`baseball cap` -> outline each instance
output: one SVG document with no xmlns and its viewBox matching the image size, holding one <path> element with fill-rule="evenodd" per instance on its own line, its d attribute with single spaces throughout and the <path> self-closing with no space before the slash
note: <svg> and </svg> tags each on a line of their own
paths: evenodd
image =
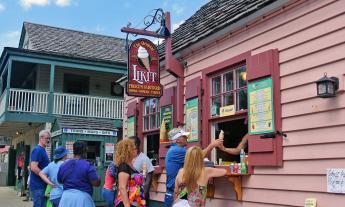
<svg viewBox="0 0 345 207">
<path fill-rule="evenodd" d="M 170 132 L 169 130 L 168 136 L 169 134 L 169 139 L 172 141 L 174 141 L 182 136 L 189 136 L 190 132 L 187 132 L 185 131 L 181 128 L 176 128 L 172 129 Z"/>
</svg>

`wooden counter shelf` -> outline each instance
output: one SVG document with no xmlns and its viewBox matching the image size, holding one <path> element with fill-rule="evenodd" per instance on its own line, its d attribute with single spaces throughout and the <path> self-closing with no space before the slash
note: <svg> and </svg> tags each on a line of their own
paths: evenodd
<svg viewBox="0 0 345 207">
<path fill-rule="evenodd" d="M 229 172 L 224 176 L 226 176 L 228 181 L 233 185 L 234 190 L 236 194 L 236 198 L 238 201 L 242 201 L 242 177 L 244 176 L 248 176 L 251 174 L 231 174 L 229 170 L 229 166 L 214 166 L 217 168 L 223 168 L 227 170 Z"/>
</svg>

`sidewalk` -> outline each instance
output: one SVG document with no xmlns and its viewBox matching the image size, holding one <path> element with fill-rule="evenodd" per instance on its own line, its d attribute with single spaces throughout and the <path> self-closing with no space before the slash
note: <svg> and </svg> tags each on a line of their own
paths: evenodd
<svg viewBox="0 0 345 207">
<path fill-rule="evenodd" d="M 28 202 L 21 201 L 25 199 L 25 197 L 20 197 L 16 196 L 16 192 L 14 191 L 13 187 L 0 187 L 0 207 L 32 207 L 33 205 L 31 201 L 29 202 Z"/>
</svg>

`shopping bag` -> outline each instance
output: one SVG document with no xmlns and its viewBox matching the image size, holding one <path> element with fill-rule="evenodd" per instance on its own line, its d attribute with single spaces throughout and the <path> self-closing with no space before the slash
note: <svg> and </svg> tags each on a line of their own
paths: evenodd
<svg viewBox="0 0 345 207">
<path fill-rule="evenodd" d="M 190 207 L 190 206 L 187 200 L 183 199 L 178 199 L 173 205 L 173 207 Z"/>
</svg>

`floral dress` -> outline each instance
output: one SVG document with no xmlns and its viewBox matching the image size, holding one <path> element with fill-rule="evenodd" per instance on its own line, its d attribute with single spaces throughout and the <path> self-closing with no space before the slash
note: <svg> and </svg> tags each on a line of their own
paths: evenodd
<svg viewBox="0 0 345 207">
<path fill-rule="evenodd" d="M 123 172 L 124 172 L 130 175 L 127 186 L 127 189 L 129 201 L 131 206 L 142 207 L 146 207 L 146 203 L 144 193 L 144 179 L 143 175 L 134 170 L 128 165 L 125 163 L 121 163 L 118 168 L 118 173 Z M 115 206 L 121 206 L 122 202 L 122 196 L 119 190 L 118 193 L 117 197 L 115 201 Z"/>
<path fill-rule="evenodd" d="M 179 198 L 182 198 L 187 197 L 188 203 L 191 207 L 205 207 L 206 202 L 207 190 L 207 186 L 202 186 L 198 185 L 197 189 L 191 192 L 187 192 L 187 189 L 184 184 L 180 184 L 179 187 L 179 189 L 181 189 L 179 196 Z"/>
</svg>

